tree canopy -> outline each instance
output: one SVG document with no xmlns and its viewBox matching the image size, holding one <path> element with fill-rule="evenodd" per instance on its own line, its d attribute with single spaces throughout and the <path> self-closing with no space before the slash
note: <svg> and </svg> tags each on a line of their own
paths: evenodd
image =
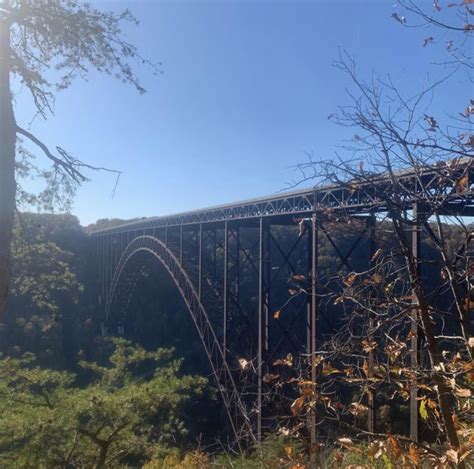
<svg viewBox="0 0 474 469">
<path fill-rule="evenodd" d="M 20 83 L 23 89 L 29 92 L 38 115 L 45 119 L 54 112 L 55 93 L 68 88 L 75 78 L 87 79 L 92 70 L 104 73 L 134 87 L 141 93 L 145 91 L 133 68 L 138 63 L 149 65 L 155 72 L 158 68 L 143 58 L 134 45 L 125 40 L 122 28 L 125 23 L 138 23 L 128 10 L 119 13 L 100 10 L 85 2 L 73 0 L 3 0 L 0 4 L 0 156 L 0 314 L 4 312 L 10 276 L 10 247 L 16 205 L 35 205 L 42 209 L 51 210 L 59 204 L 67 207 L 78 186 L 87 180 L 86 170 L 108 170 L 84 162 L 59 145 L 52 150 L 33 132 L 16 122 L 12 89 L 12 83 Z M 20 185 L 22 180 L 29 177 L 43 179 L 43 189 L 33 194 Z M 35 163 L 34 156 L 38 152 L 49 162 L 49 166 Z"/>
<path fill-rule="evenodd" d="M 82 361 L 83 374 L 89 372 L 88 385 L 79 386 L 77 376 L 69 372 L 49 370 L 37 366 L 33 355 L 27 354 L 20 359 L 6 358 L 0 361 L 0 450 L 0 465 L 21 468 L 38 467 L 114 467 L 127 462 L 134 466 L 149 459 L 168 443 L 176 441 L 187 432 L 183 420 L 184 405 L 193 396 L 202 394 L 207 379 L 179 374 L 181 360 L 172 359 L 172 350 L 164 349 L 148 352 L 123 339 L 113 339 L 113 350 L 107 363 L 103 365 Z"/>
</svg>

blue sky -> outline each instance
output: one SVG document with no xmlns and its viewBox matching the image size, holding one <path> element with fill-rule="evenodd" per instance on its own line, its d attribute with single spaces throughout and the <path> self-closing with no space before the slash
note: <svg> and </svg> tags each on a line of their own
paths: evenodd
<svg viewBox="0 0 474 469">
<path fill-rule="evenodd" d="M 88 82 L 78 81 L 57 96 L 55 115 L 45 123 L 35 119 L 32 129 L 51 146 L 61 145 L 78 157 L 95 165 L 115 168 L 123 172 L 115 197 L 111 197 L 115 179 L 108 174 L 90 173 L 92 180 L 79 191 L 72 211 L 85 224 L 104 218 L 160 215 L 253 197 L 282 190 L 297 176 L 292 167 L 306 158 L 305 153 L 330 157 L 345 134 L 326 117 L 347 101 L 344 89 L 350 82 L 332 66 L 340 46 L 355 55 L 361 70 L 368 76 L 374 68 L 381 73 L 390 73 L 404 91 L 413 92 L 440 70 L 429 63 L 438 59 L 439 47 L 422 48 L 421 43 L 427 33 L 418 29 L 404 29 L 391 18 L 395 1 L 375 0 L 253 1 L 249 0 L 183 1 L 136 0 L 95 2 L 98 7 L 116 10 L 130 8 L 140 21 L 140 26 L 127 28 L 127 39 L 136 44 L 148 59 L 162 62 L 163 75 L 154 76 L 144 67 L 137 68 L 147 92 L 144 96 L 109 77 L 92 74 Z M 437 106 L 464 108 L 467 85 L 460 82 L 438 98 Z M 25 94 L 17 96 L 17 120 L 24 125 L 31 120 L 34 110 Z"/>
</svg>

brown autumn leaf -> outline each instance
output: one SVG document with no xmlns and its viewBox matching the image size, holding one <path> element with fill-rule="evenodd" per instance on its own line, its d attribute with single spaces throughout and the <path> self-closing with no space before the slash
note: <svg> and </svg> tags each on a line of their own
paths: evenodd
<svg viewBox="0 0 474 469">
<path fill-rule="evenodd" d="M 402 24 L 406 24 L 406 18 L 404 16 L 400 15 L 398 15 L 395 11 L 391 16 L 397 21 Z"/>
<path fill-rule="evenodd" d="M 410 444 L 409 451 L 409 457 L 411 462 L 417 467 L 420 465 L 420 458 L 419 453 L 417 448 L 414 444 Z"/>
<path fill-rule="evenodd" d="M 297 282 L 301 282 L 306 280 L 306 276 L 304 275 L 299 274 L 295 274 L 293 275 L 292 276 L 292 280 Z"/>
<path fill-rule="evenodd" d="M 468 105 L 461 115 L 466 118 L 467 118 L 472 114 L 474 113 L 474 101 L 473 99 L 469 99 Z M 458 136 L 460 140 L 462 140 L 468 136 L 464 133 L 462 133 Z M 468 140 L 470 140 L 469 137 Z"/>
<path fill-rule="evenodd" d="M 371 262 L 374 262 L 380 255 L 383 251 L 382 247 L 381 249 L 380 247 L 373 255 L 371 258 Z"/>
<path fill-rule="evenodd" d="M 251 363 L 247 360 L 243 358 L 241 358 L 237 361 L 239 361 L 239 365 L 242 370 L 245 370 L 249 368 L 250 364 Z"/>
<path fill-rule="evenodd" d="M 362 342 L 363 351 L 367 353 L 368 353 L 376 349 L 377 347 L 377 342 L 373 340 L 370 340 L 364 339 Z"/>
<path fill-rule="evenodd" d="M 459 397 L 464 398 L 470 398 L 472 394 L 471 390 L 467 388 L 458 388 L 455 390 L 455 394 Z"/>
<path fill-rule="evenodd" d="M 277 360 L 273 362 L 273 366 L 285 366 L 292 367 L 293 365 L 293 357 L 291 353 L 289 353 L 286 357 L 285 359 L 277 359 Z"/>
<path fill-rule="evenodd" d="M 436 410 L 438 406 L 437 402 L 434 400 L 427 397 L 425 399 L 427 405 L 429 409 L 434 410 Z M 426 386 L 424 389 L 429 388 L 427 389 L 432 391 L 433 390 Z"/>
<path fill-rule="evenodd" d="M 459 459 L 460 462 L 464 461 L 467 457 L 468 457 L 474 452 L 474 448 L 472 446 L 470 447 L 461 447 Z"/>
<path fill-rule="evenodd" d="M 262 381 L 265 383 L 269 383 L 279 378 L 279 375 L 277 374 L 268 373 L 263 376 Z"/>
<path fill-rule="evenodd" d="M 338 296 L 340 297 L 336 298 L 333 304 L 336 305 L 342 303 L 344 301 L 344 297 L 342 296 Z"/>
<path fill-rule="evenodd" d="M 333 367 L 330 363 L 324 361 L 323 366 L 322 374 L 327 376 L 328 375 L 338 373 L 341 371 Z"/>
<path fill-rule="evenodd" d="M 313 368 L 318 366 L 323 360 L 323 357 L 321 355 L 317 355 L 313 357 L 312 362 L 312 366 Z"/>
<path fill-rule="evenodd" d="M 287 446 L 285 448 L 284 447 L 285 453 L 289 460 L 290 459 L 291 459 L 293 452 L 293 447 L 291 446 Z"/>
<path fill-rule="evenodd" d="M 369 459 L 373 460 L 379 449 L 380 444 L 379 443 L 374 441 L 369 444 L 367 450 L 367 455 L 369 458 Z"/>
<path fill-rule="evenodd" d="M 367 378 L 369 375 L 369 366 L 367 360 L 364 360 L 363 364 L 362 369 L 364 372 Z"/>
<path fill-rule="evenodd" d="M 398 340 L 394 340 L 394 342 L 386 345 L 385 350 L 389 358 L 392 363 L 395 362 L 402 352 L 407 347 L 406 343 L 402 342 Z"/>
<path fill-rule="evenodd" d="M 434 39 L 431 35 L 430 37 L 425 38 L 423 42 L 422 47 L 426 47 L 426 46 L 434 41 Z"/>
<path fill-rule="evenodd" d="M 447 458 L 449 460 L 455 464 L 457 465 L 459 462 L 459 456 L 458 452 L 454 449 L 450 449 L 446 451 L 445 455 Z"/>
<path fill-rule="evenodd" d="M 277 320 L 279 319 L 281 314 L 281 310 L 278 310 L 274 312 L 273 315 L 273 319 L 277 319 Z"/>
<path fill-rule="evenodd" d="M 291 406 L 291 412 L 293 416 L 299 415 L 303 407 L 304 403 L 304 398 L 305 397 L 301 396 L 294 401 Z"/>
<path fill-rule="evenodd" d="M 400 457 L 402 453 L 402 448 L 399 442 L 399 440 L 392 435 L 388 434 L 388 440 L 390 451 L 395 461 L 397 461 Z"/>
<path fill-rule="evenodd" d="M 356 446 L 350 438 L 338 438 L 338 443 L 345 448 L 357 453 L 361 454 L 364 452 L 360 448 Z"/>
<path fill-rule="evenodd" d="M 334 461 L 339 464 L 343 464 L 342 463 L 344 459 L 344 458 L 343 454 L 339 451 L 338 451 L 334 453 Z"/>
<path fill-rule="evenodd" d="M 350 407 L 349 412 L 356 416 L 357 416 L 367 411 L 368 409 L 368 407 L 360 403 L 351 403 Z"/>
<path fill-rule="evenodd" d="M 312 386 L 316 386 L 316 383 L 312 381 L 306 380 L 299 380 L 298 382 L 298 386 L 303 387 Z"/>
<path fill-rule="evenodd" d="M 457 191 L 460 192 L 467 190 L 469 185 L 469 178 L 468 174 L 465 174 L 463 177 L 458 180 L 457 185 Z"/>
<path fill-rule="evenodd" d="M 357 274 L 353 272 L 352 272 L 343 280 L 344 284 L 350 287 L 352 286 L 354 282 L 357 277 Z"/>
</svg>

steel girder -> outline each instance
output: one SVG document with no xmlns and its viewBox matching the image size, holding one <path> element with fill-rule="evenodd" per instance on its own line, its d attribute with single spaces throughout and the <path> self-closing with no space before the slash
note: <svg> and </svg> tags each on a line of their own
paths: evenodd
<svg viewBox="0 0 474 469">
<path fill-rule="evenodd" d="M 236 220 L 257 220 L 263 217 L 272 217 L 293 215 L 311 217 L 314 210 L 326 210 L 343 211 L 353 214 L 386 211 L 386 193 L 393 183 L 387 175 L 372 175 L 334 185 L 298 190 L 250 200 L 172 215 L 150 218 L 95 232 L 93 236 L 104 234 L 145 231 L 162 227 L 204 224 Z M 456 174 L 450 177 L 450 183 L 444 182 L 440 190 L 439 178 L 443 176 L 443 165 L 435 165 L 414 170 L 397 172 L 394 176 L 403 194 L 402 202 L 408 210 L 414 202 L 443 200 L 448 196 L 448 201 L 444 211 L 458 213 L 472 210 L 474 202 L 474 195 L 470 189 L 460 192 L 452 190 L 456 184 Z M 468 188 L 474 180 L 470 158 L 457 162 L 456 172 L 461 176 L 466 169 L 469 180 Z M 449 161 L 444 165 L 449 169 Z"/>
<path fill-rule="evenodd" d="M 105 309 L 106 315 L 110 313 L 118 283 L 126 265 L 137 252 L 149 252 L 163 264 L 175 282 L 184 299 L 197 328 L 213 370 L 237 441 L 259 440 L 268 426 L 265 412 L 266 398 L 264 377 L 272 368 L 272 362 L 284 349 L 305 353 L 311 364 L 317 352 L 316 336 L 318 321 L 325 319 L 318 302 L 319 293 L 318 272 L 318 239 L 326 236 L 339 260 L 339 268 L 352 270 L 351 257 L 364 238 L 368 236 L 367 259 L 369 270 L 375 247 L 375 213 L 387 211 L 382 193 L 390 182 L 380 176 L 370 182 L 297 191 L 235 204 L 144 220 L 93 233 L 99 267 L 99 303 Z M 415 216 L 424 199 L 434 200 L 447 194 L 438 194 L 436 183 L 440 168 L 428 169 L 421 173 L 404 172 L 396 175 L 412 196 L 404 200 L 404 210 L 414 209 Z M 280 306 L 274 299 L 275 292 L 282 289 L 289 274 L 302 273 L 307 279 L 305 300 L 295 307 L 291 321 L 271 321 L 271 317 Z M 347 250 L 341 249 L 330 232 L 326 215 L 328 208 L 331 213 L 340 210 L 359 219 L 365 227 Z M 474 203 L 474 197 L 471 191 L 461 193 L 453 191 L 444 207 L 445 212 L 470 213 Z M 283 249 L 272 230 L 273 225 L 282 225 L 293 231 L 290 248 Z M 244 384 L 240 381 L 243 374 L 238 362 L 239 356 L 255 364 L 255 378 Z M 417 389 L 413 382 L 411 403 L 411 437 L 416 441 L 418 420 L 416 407 Z M 372 390 L 368 396 L 368 431 L 375 429 L 375 396 Z M 308 417 L 309 438 L 313 446 L 316 440 L 318 419 L 314 409 Z M 415 257 L 419 257 L 420 229 L 415 223 L 412 242 Z M 417 368 L 418 344 L 416 337 L 412 342 L 412 365 Z M 242 294 L 245 282 L 250 283 L 251 299 Z M 311 366 L 310 379 L 316 386 L 316 368 Z M 302 319 L 307 337 L 298 336 Z M 374 357 L 368 354 L 369 374 L 373 367 Z M 422 179 L 423 191 L 417 189 Z"/>
</svg>

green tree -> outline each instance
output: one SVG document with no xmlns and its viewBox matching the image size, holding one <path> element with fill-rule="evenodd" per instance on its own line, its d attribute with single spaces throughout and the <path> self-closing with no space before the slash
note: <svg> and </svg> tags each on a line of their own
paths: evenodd
<svg viewBox="0 0 474 469">
<path fill-rule="evenodd" d="M 76 364 L 79 349 L 89 349 L 93 338 L 92 332 L 97 328 L 92 319 L 93 290 L 92 286 L 94 277 L 90 272 L 91 266 L 87 237 L 75 217 L 68 215 L 23 214 L 17 217 L 12 244 L 13 261 L 12 266 L 11 295 L 9 301 L 8 313 L 0 323 L 0 351 L 10 355 L 18 356 L 27 351 L 35 353 L 40 364 L 56 368 L 66 366 L 73 369 Z"/>
<path fill-rule="evenodd" d="M 183 419 L 183 407 L 192 396 L 201 394 L 206 384 L 206 378 L 179 375 L 181 360 L 172 359 L 172 350 L 160 349 L 154 352 L 148 352 L 123 339 L 113 339 L 114 349 L 106 366 L 83 362 L 82 367 L 93 376 L 89 384 L 82 388 L 77 386 L 75 374 L 38 368 L 32 355 L 26 355 L 21 359 L 7 358 L 0 361 L 0 466 L 24 468 L 79 467 L 136 467 L 151 458 L 167 443 L 178 440 L 186 431 Z"/>
<path fill-rule="evenodd" d="M 86 180 L 84 169 L 98 169 L 84 163 L 59 146 L 53 152 L 36 136 L 16 123 L 11 83 L 19 81 L 30 94 L 38 114 L 46 119 L 53 111 L 55 91 L 66 89 L 76 77 L 86 78 L 91 69 L 110 75 L 136 87 L 139 92 L 145 92 L 132 68 L 132 63 L 137 60 L 144 62 L 134 46 L 124 40 L 121 27 L 124 22 L 137 22 L 128 10 L 118 14 L 99 10 L 86 3 L 75 0 L 1 0 L 0 5 L 0 315 L 4 313 L 10 278 L 10 250 L 16 205 L 21 202 L 34 203 L 43 208 L 50 208 L 55 203 L 68 201 L 80 184 Z M 46 188 L 34 196 L 17 187 L 18 180 L 27 175 L 43 177 Z M 51 164 L 51 170 L 40 169 L 33 164 L 31 152 L 24 145 L 25 141 L 39 150 Z"/>
</svg>

